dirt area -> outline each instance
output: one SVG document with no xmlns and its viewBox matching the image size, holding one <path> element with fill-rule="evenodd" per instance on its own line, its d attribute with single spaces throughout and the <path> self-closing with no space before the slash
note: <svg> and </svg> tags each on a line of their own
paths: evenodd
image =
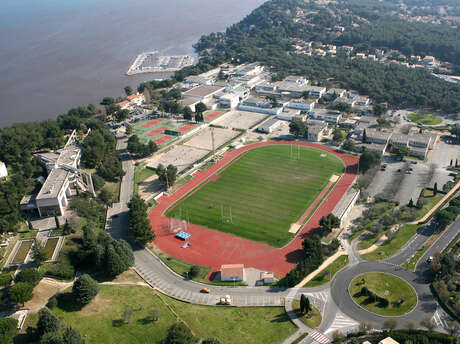
<svg viewBox="0 0 460 344">
<path fill-rule="evenodd" d="M 157 175 L 153 175 L 142 182 L 139 185 L 138 193 L 141 198 L 145 200 L 148 197 L 157 192 L 162 191 L 163 187 L 160 183 Z"/>
<path fill-rule="evenodd" d="M 104 282 L 101 284 L 126 285 L 139 285 L 148 286 L 148 284 L 144 282 L 134 270 L 130 269 L 121 274 L 111 281 L 109 282 Z"/>
<path fill-rule="evenodd" d="M 206 128 L 197 135 L 193 137 L 183 145 L 185 146 L 208 150 L 212 150 L 211 128 L 207 128 Z M 214 134 L 215 148 L 217 148 L 225 143 L 239 134 L 240 132 L 229 129 L 216 128 L 212 128 L 214 130 Z"/>
<path fill-rule="evenodd" d="M 234 110 L 226 114 L 220 119 L 215 122 L 216 125 L 218 125 L 230 128 L 247 129 L 251 127 L 262 120 L 267 117 L 267 115 L 258 113 L 244 111 Z"/>
<path fill-rule="evenodd" d="M 73 282 L 61 282 L 51 279 L 47 278 L 43 278 L 39 283 L 34 289 L 33 293 L 33 297 L 30 301 L 26 302 L 24 308 L 28 308 L 31 312 L 35 312 L 44 307 L 50 298 L 57 293 L 62 291 L 72 286 Z"/>
<path fill-rule="evenodd" d="M 155 155 L 148 159 L 144 160 L 148 166 L 156 168 L 159 164 L 163 164 L 165 166 L 171 164 L 177 167 L 179 172 L 180 172 L 196 161 L 202 158 L 209 153 L 209 150 L 202 149 L 198 149 L 190 146 L 179 145 L 164 153 Z"/>
</svg>

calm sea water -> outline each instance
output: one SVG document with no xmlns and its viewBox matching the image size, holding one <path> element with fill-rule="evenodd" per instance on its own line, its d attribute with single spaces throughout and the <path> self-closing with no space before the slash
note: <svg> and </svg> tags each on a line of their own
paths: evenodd
<svg viewBox="0 0 460 344">
<path fill-rule="evenodd" d="M 123 94 L 123 87 L 127 85 L 136 86 L 142 81 L 152 79 L 153 75 L 131 76 L 124 75 L 137 54 L 143 51 L 158 50 L 166 54 L 184 54 L 193 52 L 192 46 L 202 34 L 223 30 L 231 24 L 240 20 L 265 1 L 262 0 L 57 0 L 0 0 L 0 128 L 16 122 L 53 118 L 72 107 L 92 103 L 96 104 L 105 96 L 118 96 Z"/>
</svg>

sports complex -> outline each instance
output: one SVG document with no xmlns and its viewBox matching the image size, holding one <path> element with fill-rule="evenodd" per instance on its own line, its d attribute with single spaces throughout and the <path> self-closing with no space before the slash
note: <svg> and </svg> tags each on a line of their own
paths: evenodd
<svg viewBox="0 0 460 344">
<path fill-rule="evenodd" d="M 158 199 L 159 204 L 150 213 L 149 218 L 156 235 L 155 244 L 166 253 L 188 262 L 211 267 L 216 271 L 224 264 L 243 264 L 248 267 L 271 271 L 278 275 L 285 275 L 300 258 L 303 238 L 319 227 L 320 217 L 331 213 L 357 176 L 358 157 L 340 153 L 329 147 L 304 142 L 286 141 L 273 141 L 252 144 L 224 153 L 223 158 L 206 170 L 195 172 L 191 181 L 172 194 Z M 188 232 L 187 244 L 175 237 L 178 230 Z"/>
</svg>

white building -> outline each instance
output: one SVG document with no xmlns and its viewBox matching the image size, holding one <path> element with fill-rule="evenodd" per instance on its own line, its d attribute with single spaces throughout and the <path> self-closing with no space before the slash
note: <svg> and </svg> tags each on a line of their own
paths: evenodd
<svg viewBox="0 0 460 344">
<path fill-rule="evenodd" d="M 319 142 L 327 133 L 327 126 L 328 125 L 325 124 L 321 125 L 312 125 L 308 127 L 308 134 L 307 132 L 308 137 L 307 137 L 309 141 L 315 142 Z"/>
<path fill-rule="evenodd" d="M 234 108 L 238 106 L 240 99 L 238 95 L 236 94 L 230 93 L 226 93 L 219 98 L 219 105 L 223 108 Z"/>
<path fill-rule="evenodd" d="M 318 86 L 310 86 L 308 89 L 309 93 L 311 96 L 316 98 L 320 98 L 325 94 L 327 90 L 326 87 Z"/>
<path fill-rule="evenodd" d="M 281 126 L 281 122 L 279 119 L 275 118 L 271 118 L 260 125 L 257 129 L 257 131 L 264 133 L 271 133 L 275 130 Z"/>
<path fill-rule="evenodd" d="M 8 172 L 6 166 L 4 162 L 0 161 L 0 178 L 4 178 L 8 176 Z"/>
<path fill-rule="evenodd" d="M 265 99 L 253 97 L 250 97 L 244 101 L 239 105 L 239 109 L 246 111 L 262 113 L 276 115 L 280 113 L 282 109 L 287 103 L 279 103 L 278 106 L 275 106 Z"/>
<path fill-rule="evenodd" d="M 314 109 L 313 111 L 309 112 L 309 115 L 314 119 L 326 121 L 328 123 L 334 124 L 337 125 L 341 119 L 342 118 L 342 114 L 338 111 L 333 111 L 325 109 Z"/>
<path fill-rule="evenodd" d="M 292 99 L 287 105 L 287 107 L 294 109 L 297 109 L 302 111 L 306 111 L 308 112 L 313 110 L 315 106 L 316 102 L 316 101 L 307 100 L 299 99 Z"/>
</svg>

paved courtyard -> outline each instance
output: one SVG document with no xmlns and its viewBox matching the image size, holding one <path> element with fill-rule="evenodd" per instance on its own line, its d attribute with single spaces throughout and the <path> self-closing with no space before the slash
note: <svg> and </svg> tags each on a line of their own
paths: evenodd
<svg viewBox="0 0 460 344">
<path fill-rule="evenodd" d="M 156 155 L 152 158 L 148 160 L 148 166 L 156 168 L 160 164 L 166 166 L 171 164 L 177 167 L 179 172 L 185 169 L 196 161 L 202 158 L 209 153 L 209 150 L 195 148 L 190 146 L 178 145 L 172 149 L 162 154 Z"/>
<path fill-rule="evenodd" d="M 188 141 L 184 143 L 184 146 L 192 147 L 200 149 L 204 149 L 210 151 L 212 150 L 212 145 L 211 128 L 208 127 L 195 136 L 194 136 Z M 231 129 L 213 128 L 214 132 L 214 140 L 216 149 L 222 145 L 226 142 L 235 137 L 239 134 L 239 132 Z"/>
</svg>

